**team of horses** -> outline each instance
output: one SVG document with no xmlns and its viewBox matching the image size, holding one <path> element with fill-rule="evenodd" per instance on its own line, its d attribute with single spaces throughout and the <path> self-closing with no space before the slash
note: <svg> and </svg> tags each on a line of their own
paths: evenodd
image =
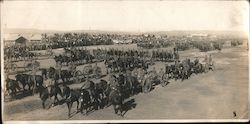
<svg viewBox="0 0 250 124">
<path fill-rule="evenodd" d="M 67 65 L 72 62 L 77 63 L 88 63 L 93 62 L 94 57 L 95 58 L 91 53 L 90 55 L 90 51 L 81 49 L 70 49 L 64 48 L 65 52 L 64 54 L 60 54 L 60 55 L 54 57 L 54 60 L 58 63 L 60 63 L 64 65 Z"/>
<path fill-rule="evenodd" d="M 77 111 L 87 114 L 92 110 L 102 108 L 111 104 L 113 105 L 115 113 L 122 116 L 123 106 L 123 101 L 125 98 L 140 92 L 149 91 L 152 89 L 152 84 L 158 80 L 162 81 L 165 77 L 165 84 L 170 79 L 182 79 L 180 80 L 188 79 L 193 73 L 195 74 L 202 73 L 206 72 L 206 66 L 208 70 L 213 69 L 208 66 L 201 64 L 197 59 L 192 62 L 189 58 L 182 61 L 177 61 L 173 64 L 166 64 L 164 73 L 160 74 L 152 73 L 147 72 L 148 67 L 139 66 L 131 65 L 131 61 L 127 61 L 127 59 L 119 60 L 123 64 L 124 70 L 120 71 L 119 75 L 115 76 L 114 74 L 115 81 L 119 84 L 117 87 L 112 87 L 108 81 L 102 79 L 98 82 L 91 81 L 90 85 L 88 89 L 82 89 L 80 88 L 76 89 L 72 89 L 65 83 L 62 84 L 58 83 L 59 78 L 64 78 L 62 82 L 69 82 L 68 77 L 73 77 L 71 72 L 68 70 L 61 70 L 61 74 L 55 73 L 57 72 L 55 68 L 51 67 L 47 70 L 42 70 L 42 75 L 17 74 L 15 77 L 17 79 L 15 80 L 7 78 L 7 90 L 11 90 L 13 96 L 16 92 L 16 91 L 21 89 L 26 90 L 34 90 L 34 88 L 38 92 L 41 99 L 43 108 L 45 108 L 45 103 L 49 98 L 54 97 L 53 105 L 60 101 L 64 101 L 67 105 L 68 109 L 68 116 L 71 117 L 71 109 L 73 103 L 77 103 Z M 44 79 L 48 79 L 46 78 L 51 78 L 55 79 L 55 85 L 51 86 L 51 93 L 48 92 L 48 87 L 43 86 Z M 135 68 L 144 70 L 147 73 L 139 73 L 135 75 L 130 75 L 126 73 L 127 69 L 131 70 L 134 73 Z M 22 88 L 18 85 L 19 81 L 22 85 Z M 59 100 L 58 95 L 63 99 Z M 145 63 L 144 61 L 140 63 Z M 28 86 L 28 89 L 25 87 Z M 134 62 L 137 60 L 133 60 Z"/>
<path fill-rule="evenodd" d="M 18 61 L 23 60 L 28 60 L 32 58 L 37 56 L 36 54 L 22 49 L 18 50 L 16 50 L 12 48 L 8 49 L 5 49 L 4 54 L 5 61 L 6 60 Z"/>
</svg>

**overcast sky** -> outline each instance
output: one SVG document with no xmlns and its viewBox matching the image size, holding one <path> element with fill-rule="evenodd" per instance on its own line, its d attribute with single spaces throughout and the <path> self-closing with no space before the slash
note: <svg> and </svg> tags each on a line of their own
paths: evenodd
<svg viewBox="0 0 250 124">
<path fill-rule="evenodd" d="M 4 1 L 2 9 L 2 26 L 5 28 L 31 28 L 49 30 L 100 30 L 123 31 L 156 31 L 179 30 L 246 30 L 249 25 L 249 3 L 245 1 L 35 1 L 20 1 L 8 2 Z"/>
</svg>

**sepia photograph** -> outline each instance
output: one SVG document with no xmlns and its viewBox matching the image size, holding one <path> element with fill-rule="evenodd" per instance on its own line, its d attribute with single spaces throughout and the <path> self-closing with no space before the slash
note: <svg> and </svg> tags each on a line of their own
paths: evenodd
<svg viewBox="0 0 250 124">
<path fill-rule="evenodd" d="M 178 1 L 168 0 L 134 0 L 107 0 L 103 1 L 97 0 L 90 1 L 86 0 L 58 0 L 54 1 L 44 0 L 2 0 L 1 5 L 1 91 L 2 123 L 120 123 L 143 122 L 249 122 L 249 98 L 249 2 L 245 0 L 234 1 L 230 0 L 198 0 Z"/>
</svg>

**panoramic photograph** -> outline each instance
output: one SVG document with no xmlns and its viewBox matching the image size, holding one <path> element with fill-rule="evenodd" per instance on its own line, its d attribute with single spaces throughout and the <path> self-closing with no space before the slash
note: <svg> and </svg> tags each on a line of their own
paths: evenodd
<svg viewBox="0 0 250 124">
<path fill-rule="evenodd" d="M 229 122 L 249 120 L 249 60 L 248 56 L 249 48 L 249 1 L 238 1 L 163 1 L 112 1 L 1 1 L 1 66 L 2 118 L 5 123 L 33 121 L 31 123 L 47 121 L 51 122 L 58 121 L 62 123 L 69 122 L 81 123 L 96 122 L 137 122 L 200 121 L 209 122 L 224 121 Z"/>
</svg>

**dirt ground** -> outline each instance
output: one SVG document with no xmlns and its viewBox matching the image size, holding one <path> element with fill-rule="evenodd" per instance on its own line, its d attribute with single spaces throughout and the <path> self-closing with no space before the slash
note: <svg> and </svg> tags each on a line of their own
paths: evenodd
<svg viewBox="0 0 250 124">
<path fill-rule="evenodd" d="M 204 74 L 193 75 L 187 80 L 182 81 L 178 80 L 177 81 L 171 80 L 169 84 L 165 87 L 157 86 L 150 92 L 145 94 L 143 93 L 130 97 L 123 102 L 127 104 L 127 111 L 123 117 L 115 115 L 112 106 L 103 109 L 90 112 L 88 116 L 76 112 L 76 104 L 74 104 L 72 110 L 74 113 L 72 117 L 68 119 L 68 110 L 66 104 L 55 106 L 47 110 L 42 109 L 41 101 L 38 94 L 7 102 L 4 102 L 4 120 L 73 120 L 113 120 L 130 119 L 134 120 L 141 119 L 242 119 L 248 118 L 248 93 L 249 89 L 248 80 L 248 51 L 246 50 L 246 46 L 239 46 L 234 48 L 224 48 L 221 52 L 215 51 L 208 52 L 212 54 L 212 55 L 216 64 L 215 70 Z M 189 50 L 187 51 L 180 52 L 181 58 L 187 57 L 192 58 L 195 56 L 203 56 L 198 50 Z M 42 67 L 46 67 L 54 64 L 52 60 L 41 60 Z M 158 62 L 154 65 L 158 71 L 160 67 L 164 67 L 164 63 Z M 98 64 L 103 67 L 103 62 Z M 81 66 L 77 68 L 81 71 Z M 234 114 L 235 111 L 236 117 Z M 49 104 L 48 100 L 47 104 Z"/>
</svg>

